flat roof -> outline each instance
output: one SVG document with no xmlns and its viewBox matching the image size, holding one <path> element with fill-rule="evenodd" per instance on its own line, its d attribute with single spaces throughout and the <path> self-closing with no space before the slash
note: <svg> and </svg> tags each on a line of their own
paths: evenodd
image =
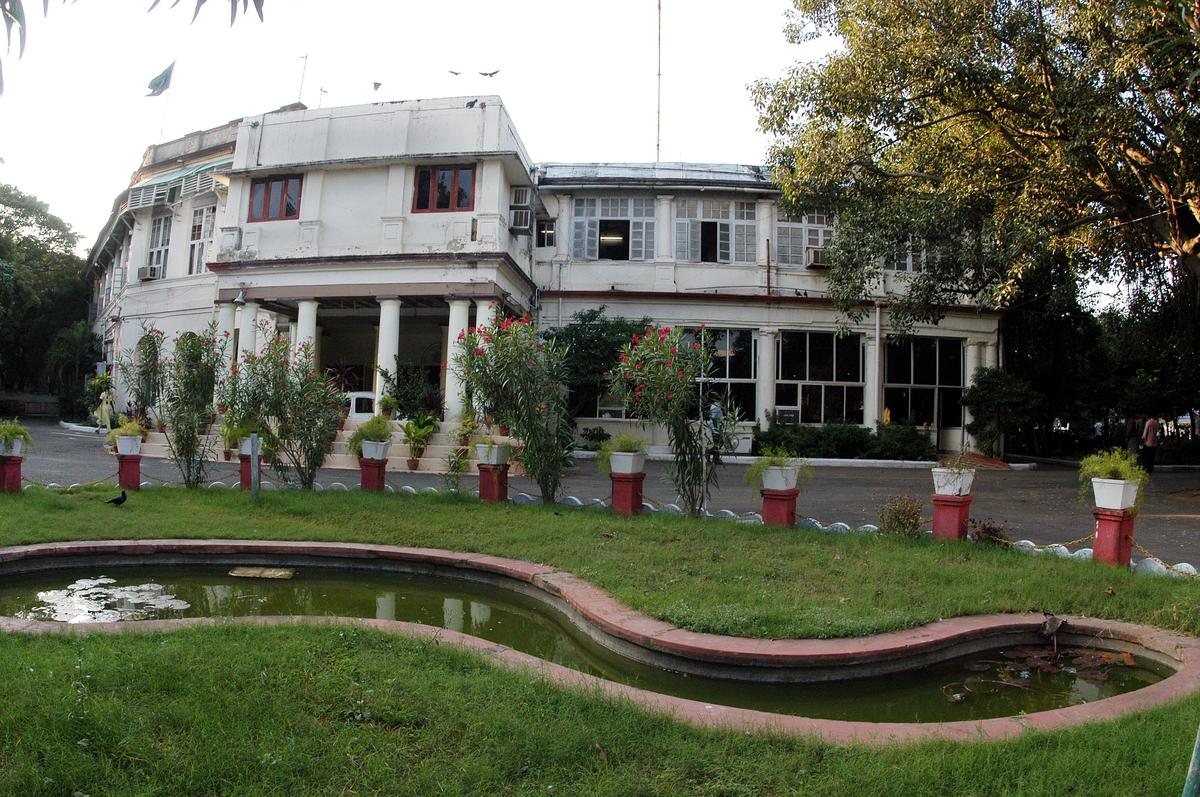
<svg viewBox="0 0 1200 797">
<path fill-rule="evenodd" d="M 747 187 L 775 191 L 767 169 L 760 165 L 713 163 L 666 162 L 648 163 L 595 162 L 591 163 L 540 163 L 535 165 L 540 174 L 539 184 L 548 186 L 590 184 L 598 185 L 661 184 L 690 184 Z"/>
</svg>

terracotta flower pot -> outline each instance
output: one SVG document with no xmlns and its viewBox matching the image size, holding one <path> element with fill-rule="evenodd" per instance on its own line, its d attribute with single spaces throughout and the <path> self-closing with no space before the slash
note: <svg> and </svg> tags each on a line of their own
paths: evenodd
<svg viewBox="0 0 1200 797">
<path fill-rule="evenodd" d="M 409 457 L 406 461 L 407 466 L 410 471 L 416 471 L 419 469 L 420 459 L 418 458 Z"/>
</svg>

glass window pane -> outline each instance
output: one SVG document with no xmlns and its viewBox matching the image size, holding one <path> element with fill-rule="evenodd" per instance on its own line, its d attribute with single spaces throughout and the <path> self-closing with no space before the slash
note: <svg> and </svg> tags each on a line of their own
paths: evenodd
<svg viewBox="0 0 1200 797">
<path fill-rule="evenodd" d="M 809 368 L 808 379 L 814 381 L 832 381 L 834 377 L 833 360 L 833 342 L 834 336 L 830 333 L 810 333 L 808 342 L 809 350 Z"/>
<path fill-rule="evenodd" d="M 463 167 L 458 170 L 458 181 L 455 207 L 459 209 L 469 209 L 473 206 L 474 167 Z"/>
<path fill-rule="evenodd" d="M 937 341 L 933 338 L 914 338 L 912 342 L 913 346 L 913 384 L 933 385 L 937 383 L 936 373 L 937 361 Z"/>
<path fill-rule="evenodd" d="M 269 184 L 269 196 L 267 218 L 276 219 L 280 217 L 283 199 L 283 180 L 271 180 Z"/>
<path fill-rule="evenodd" d="M 709 332 L 708 340 L 712 357 L 712 368 L 709 375 L 714 378 L 719 379 L 727 378 L 728 358 L 731 347 L 728 330 L 718 330 Z"/>
<path fill-rule="evenodd" d="M 938 342 L 939 367 L 938 384 L 942 385 L 959 386 L 963 385 L 962 362 L 962 340 L 942 338 Z"/>
<path fill-rule="evenodd" d="M 295 217 L 299 215 L 300 192 L 301 182 L 300 178 L 291 178 L 287 180 L 284 213 L 284 217 Z"/>
<path fill-rule="evenodd" d="M 836 380 L 846 382 L 861 382 L 861 348 L 860 335 L 852 334 L 836 338 Z"/>
<path fill-rule="evenodd" d="M 955 388 L 941 388 L 939 392 L 939 425 L 944 428 L 962 427 L 963 414 L 961 404 L 962 390 Z"/>
<path fill-rule="evenodd" d="M 864 387 L 846 387 L 846 413 L 845 420 L 849 423 L 862 424 L 864 417 Z"/>
<path fill-rule="evenodd" d="M 887 344 L 886 361 L 886 375 L 885 379 L 886 383 L 905 384 L 911 383 L 911 346 L 908 340 L 891 341 Z"/>
<path fill-rule="evenodd" d="M 418 171 L 417 190 L 416 207 L 422 210 L 426 210 L 430 208 L 430 202 L 432 174 L 430 169 L 421 169 Z"/>
<path fill-rule="evenodd" d="M 729 334 L 730 355 L 729 360 L 729 377 L 749 379 L 754 377 L 754 349 L 753 336 L 749 330 L 731 330 Z"/>
<path fill-rule="evenodd" d="M 757 388 L 756 383 L 732 383 L 729 387 L 729 395 L 740 410 L 739 417 L 740 421 L 754 420 L 757 416 L 757 402 L 756 398 Z"/>
<path fill-rule="evenodd" d="M 838 386 L 825 386 L 824 391 L 824 423 L 830 423 L 843 420 L 845 415 L 845 388 Z"/>
<path fill-rule="evenodd" d="M 779 378 L 787 380 L 804 380 L 806 364 L 806 332 L 786 331 L 781 331 L 780 340 L 780 355 Z"/>
<path fill-rule="evenodd" d="M 910 404 L 911 408 L 911 419 L 914 424 L 927 426 L 934 424 L 934 400 L 935 390 L 927 388 L 914 388 L 911 392 Z"/>
<path fill-rule="evenodd" d="M 788 407 L 793 407 L 798 406 L 798 387 L 796 384 L 776 383 L 776 390 L 775 401 L 777 406 Z"/>
<path fill-rule="evenodd" d="M 905 388 L 885 388 L 884 392 L 885 422 L 896 423 L 906 422 L 909 417 L 908 403 L 909 399 L 909 390 Z"/>
<path fill-rule="evenodd" d="M 264 215 L 264 202 L 266 191 L 266 183 L 257 181 L 252 184 L 251 192 L 249 217 L 252 219 L 261 219 Z"/>
<path fill-rule="evenodd" d="M 451 199 L 453 176 L 453 170 L 448 168 L 438 168 L 437 173 L 436 195 L 435 206 L 438 209 L 449 209 L 451 206 Z"/>
<path fill-rule="evenodd" d="M 801 386 L 801 401 L 800 414 L 802 423 L 821 423 L 822 397 L 822 386 L 807 384 Z"/>
</svg>

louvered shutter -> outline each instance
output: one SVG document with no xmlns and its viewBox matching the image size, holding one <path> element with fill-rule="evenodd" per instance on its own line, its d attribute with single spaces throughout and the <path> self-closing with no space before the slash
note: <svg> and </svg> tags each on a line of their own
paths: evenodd
<svg viewBox="0 0 1200 797">
<path fill-rule="evenodd" d="M 599 219 L 589 219 L 587 223 L 587 250 L 586 255 L 587 259 L 595 260 L 599 257 L 598 253 L 599 241 Z"/>
<path fill-rule="evenodd" d="M 577 219 L 573 221 L 572 246 L 572 258 L 576 260 L 581 260 L 586 259 L 587 243 L 587 221 L 584 219 Z"/>
<path fill-rule="evenodd" d="M 652 260 L 656 258 L 655 221 L 642 221 L 642 225 L 644 232 L 644 260 Z"/>
<path fill-rule="evenodd" d="M 689 220 L 676 220 L 675 249 L 675 256 L 678 261 L 690 261 L 692 258 L 689 250 L 690 234 Z"/>
<path fill-rule="evenodd" d="M 718 262 L 727 263 L 731 261 L 731 225 L 727 222 L 718 222 Z"/>
<path fill-rule="evenodd" d="M 701 260 L 702 252 L 702 222 L 698 220 L 691 220 L 689 223 L 689 261 L 698 262 Z"/>
<path fill-rule="evenodd" d="M 634 220 L 630 224 L 630 245 L 629 260 L 644 260 L 645 231 L 642 222 Z"/>
</svg>

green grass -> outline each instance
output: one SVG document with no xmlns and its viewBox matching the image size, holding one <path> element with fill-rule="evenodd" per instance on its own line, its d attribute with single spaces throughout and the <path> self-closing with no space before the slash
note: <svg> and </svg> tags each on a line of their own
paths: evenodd
<svg viewBox="0 0 1200 797">
<path fill-rule="evenodd" d="M 407 639 L 352 629 L 216 627 L 149 636 L 66 638 L 0 637 L 0 795 L 380 794 L 821 795 L 1177 795 L 1186 772 L 1200 698 L 1106 723 L 996 743 L 898 745 L 880 749 L 694 729 L 600 696 L 560 689 L 528 675 L 496 669 L 471 654 Z M 265 494 L 256 506 L 240 492 L 157 490 L 134 494 L 120 510 L 103 505 L 107 490 L 0 496 L 0 545 L 72 539 L 203 537 L 362 541 L 471 550 L 542 562 L 573 571 L 642 611 L 697 630 L 770 637 L 839 636 L 902 628 L 960 614 L 1029 609 L 1127 619 L 1200 634 L 1200 583 L 1139 576 L 1074 561 L 1026 558 L 1004 550 L 892 538 L 840 536 L 659 516 L 636 519 L 559 508 L 483 506 L 468 500 L 350 493 Z"/>
<path fill-rule="evenodd" d="M 325 627 L 291 628 L 222 627 L 147 636 L 92 637 L 83 639 L 8 637 L 0 649 L 0 791 L 7 795 L 364 795 L 786 795 L 1152 795 L 1177 793 L 1186 769 L 1193 725 L 1200 701 L 1107 724 L 993 744 L 926 744 L 877 750 L 758 735 L 701 731 L 650 715 L 612 699 L 550 687 L 534 677 L 497 669 L 466 653 L 374 632 Z"/>
</svg>

